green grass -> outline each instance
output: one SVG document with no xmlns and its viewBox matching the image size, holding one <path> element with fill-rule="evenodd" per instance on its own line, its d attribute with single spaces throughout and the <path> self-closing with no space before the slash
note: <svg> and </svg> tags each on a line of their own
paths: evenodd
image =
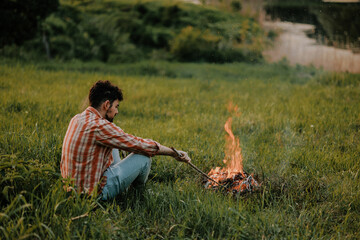
<svg viewBox="0 0 360 240">
<path fill-rule="evenodd" d="M 73 62 L 66 63 L 54 62 L 31 64 L 2 60 L 0 67 L 0 196 L 0 239 L 24 238 L 57 239 L 108 239 L 112 238 L 157 239 L 348 239 L 360 238 L 360 183 L 359 179 L 360 127 L 360 76 L 352 74 L 332 74 L 305 67 L 289 67 L 286 63 L 253 65 L 241 63 L 219 65 L 183 63 L 153 62 L 119 65 Z M 240 107 L 241 116 L 233 119 L 233 133 L 239 137 L 243 151 L 245 171 L 257 173 L 262 184 L 261 190 L 251 195 L 233 197 L 204 189 L 201 176 L 185 165 L 163 156 L 154 158 L 150 178 L 144 189 L 132 189 L 110 202 L 104 202 L 63 191 L 59 168 L 62 142 L 70 118 L 84 109 L 89 88 L 98 79 L 109 79 L 124 90 L 125 98 L 115 122 L 127 132 L 154 140 L 189 152 L 194 164 L 206 172 L 216 166 L 221 166 L 224 157 L 225 133 L 223 127 L 229 115 L 225 108 L 230 100 Z"/>
</svg>

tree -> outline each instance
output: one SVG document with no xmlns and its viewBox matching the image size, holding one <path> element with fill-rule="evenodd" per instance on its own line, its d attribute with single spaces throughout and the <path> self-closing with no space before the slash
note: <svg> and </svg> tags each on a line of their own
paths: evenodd
<svg viewBox="0 0 360 240">
<path fill-rule="evenodd" d="M 59 0 L 0 0 L 0 29 L 1 33 L 0 40 L 0 46 L 11 44 L 15 44 L 20 45 L 25 41 L 30 39 L 36 36 L 39 26 L 39 22 L 46 18 L 49 14 L 57 10 L 59 4 Z"/>
</svg>

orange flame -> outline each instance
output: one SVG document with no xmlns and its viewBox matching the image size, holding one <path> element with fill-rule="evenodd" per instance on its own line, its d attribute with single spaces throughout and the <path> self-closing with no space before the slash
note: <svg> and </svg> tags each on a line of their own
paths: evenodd
<svg viewBox="0 0 360 240">
<path fill-rule="evenodd" d="M 254 178 L 253 174 L 249 175 L 243 171 L 243 163 L 242 150 L 241 150 L 239 138 L 235 137 L 231 129 L 232 121 L 232 117 L 229 117 L 225 124 L 224 128 L 228 135 L 226 136 L 225 157 L 223 161 L 227 166 L 223 168 L 217 167 L 211 170 L 208 175 L 220 183 L 226 183 L 231 185 L 228 185 L 228 192 L 239 193 L 250 192 L 259 188 L 260 186 Z M 236 116 L 240 115 L 238 112 L 238 107 L 230 102 L 228 106 L 229 112 Z M 205 187 L 209 188 L 216 187 L 216 183 L 208 181 Z"/>
<path fill-rule="evenodd" d="M 241 173 L 245 177 L 243 170 L 243 161 L 242 152 L 239 139 L 235 137 L 231 129 L 232 125 L 232 117 L 229 117 L 224 126 L 225 130 L 228 134 L 226 137 L 225 155 L 225 159 L 223 161 L 227 166 L 221 170 L 220 167 L 213 169 L 209 172 L 209 175 L 218 174 L 223 172 L 227 172 L 226 176 L 222 176 L 221 178 L 226 177 L 224 178 L 229 178 L 236 174 Z M 230 102 L 228 106 L 228 111 L 236 116 L 240 115 L 238 112 L 238 107 L 231 102 Z"/>
<path fill-rule="evenodd" d="M 243 168 L 243 163 L 242 150 L 240 146 L 239 138 L 236 138 L 233 133 L 231 129 L 232 122 L 232 118 L 230 117 L 227 121 L 225 125 L 225 130 L 228 134 L 226 143 L 225 152 L 225 159 L 223 160 L 227 165 L 226 170 L 228 174 L 228 177 L 230 177 L 235 173 L 241 173 L 244 177 Z"/>
<path fill-rule="evenodd" d="M 225 130 L 228 134 L 226 137 L 225 155 L 225 159 L 222 161 L 227 165 L 225 169 L 224 169 L 227 173 L 227 177 L 231 177 L 235 174 L 240 173 L 244 176 L 243 171 L 243 161 L 239 139 L 235 137 L 231 129 L 232 125 L 232 117 L 229 117 L 224 126 Z M 232 102 L 229 102 L 228 109 L 229 113 L 234 115 L 236 116 L 240 116 L 240 113 L 238 111 L 238 106 L 236 105 L 234 106 Z"/>
</svg>

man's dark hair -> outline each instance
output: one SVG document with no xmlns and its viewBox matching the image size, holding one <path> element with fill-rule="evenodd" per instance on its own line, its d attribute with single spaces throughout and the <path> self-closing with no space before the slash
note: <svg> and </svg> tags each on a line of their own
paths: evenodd
<svg viewBox="0 0 360 240">
<path fill-rule="evenodd" d="M 99 80 L 94 84 L 90 90 L 89 95 L 89 102 L 91 107 L 98 108 L 104 101 L 109 100 L 111 104 L 117 99 L 122 102 L 123 98 L 122 90 L 120 89 L 109 81 L 103 81 Z"/>
</svg>

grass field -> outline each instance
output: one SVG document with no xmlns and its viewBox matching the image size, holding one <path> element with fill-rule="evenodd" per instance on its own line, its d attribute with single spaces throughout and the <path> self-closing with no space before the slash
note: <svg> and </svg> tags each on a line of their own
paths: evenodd
<svg viewBox="0 0 360 240">
<path fill-rule="evenodd" d="M 346 74 L 332 74 L 310 68 L 289 66 L 285 63 L 256 65 L 237 63 L 223 65 L 157 62 L 145 62 L 123 65 L 107 65 L 98 63 L 60 62 L 39 63 L 35 65 L 2 60 L 0 67 L 0 186 L 1 193 L 0 239 L 71 239 L 101 239 L 120 238 L 145 239 L 360 239 L 360 183 L 359 179 L 360 127 L 360 75 Z M 226 105 L 231 101 L 239 106 L 241 116 L 233 119 L 233 133 L 239 137 L 243 151 L 245 171 L 256 173 L 262 183 L 262 189 L 254 194 L 234 197 L 204 189 L 201 176 L 189 167 L 166 157 L 154 157 L 150 179 L 144 189 L 132 189 L 110 202 L 104 202 L 63 191 L 59 168 L 62 142 L 71 117 L 87 107 L 86 99 L 90 86 L 98 79 L 107 79 L 117 84 L 124 90 L 125 98 L 115 122 L 127 132 L 143 137 L 151 138 L 165 145 L 188 151 L 194 164 L 206 172 L 216 166 L 221 166 L 224 157 L 225 133 L 223 127 L 228 116 Z"/>
</svg>

